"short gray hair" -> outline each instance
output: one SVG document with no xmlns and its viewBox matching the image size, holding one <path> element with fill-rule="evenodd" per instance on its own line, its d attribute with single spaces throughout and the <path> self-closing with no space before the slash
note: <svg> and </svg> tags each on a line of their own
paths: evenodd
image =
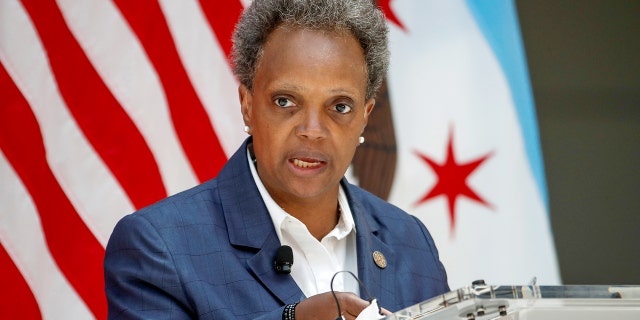
<svg viewBox="0 0 640 320">
<path fill-rule="evenodd" d="M 250 6 L 245 9 L 234 31 L 233 38 L 232 60 L 234 72 L 241 84 L 252 90 L 257 65 L 263 51 L 264 45 L 269 34 L 277 27 L 284 24 L 307 29 L 315 30 L 338 31 L 347 30 L 358 40 L 364 52 L 368 81 L 366 91 L 366 99 L 374 97 L 387 71 L 389 61 L 388 38 L 387 40 L 388 28 L 383 13 L 369 0 L 253 0 Z"/>
</svg>

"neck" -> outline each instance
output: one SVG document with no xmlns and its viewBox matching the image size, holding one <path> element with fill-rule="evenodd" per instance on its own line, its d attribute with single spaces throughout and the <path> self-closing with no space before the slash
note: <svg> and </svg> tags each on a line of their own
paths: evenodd
<svg viewBox="0 0 640 320">
<path fill-rule="evenodd" d="M 326 201 L 309 203 L 308 205 L 288 205 L 283 207 L 284 210 L 305 224 L 310 233 L 317 239 L 320 240 L 336 227 L 340 216 L 340 211 L 337 198 L 333 198 L 332 200 Z"/>
</svg>

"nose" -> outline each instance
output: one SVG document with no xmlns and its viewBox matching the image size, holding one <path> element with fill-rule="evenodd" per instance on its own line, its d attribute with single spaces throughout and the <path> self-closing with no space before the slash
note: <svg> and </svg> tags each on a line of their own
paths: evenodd
<svg viewBox="0 0 640 320">
<path fill-rule="evenodd" d="M 300 120 L 297 127 L 296 132 L 299 137 L 305 138 L 311 140 L 316 140 L 325 138 L 328 134 L 328 129 L 326 125 L 327 119 L 328 116 L 323 112 L 322 113 L 323 108 L 311 108 L 307 107 L 300 114 Z"/>
</svg>

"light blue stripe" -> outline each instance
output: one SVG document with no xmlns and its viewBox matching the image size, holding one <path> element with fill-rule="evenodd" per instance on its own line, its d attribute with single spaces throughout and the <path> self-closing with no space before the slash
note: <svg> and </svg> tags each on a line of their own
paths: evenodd
<svg viewBox="0 0 640 320">
<path fill-rule="evenodd" d="M 534 103 L 525 56 L 524 48 L 521 37 L 517 15 L 513 0 L 497 0 L 493 1 L 481 0 L 466 0 L 467 5 L 481 30 L 493 50 L 503 69 L 511 90 L 517 115 L 523 135 L 527 156 L 543 200 L 548 212 L 549 212 L 548 198 L 542 154 L 540 144 Z"/>
</svg>

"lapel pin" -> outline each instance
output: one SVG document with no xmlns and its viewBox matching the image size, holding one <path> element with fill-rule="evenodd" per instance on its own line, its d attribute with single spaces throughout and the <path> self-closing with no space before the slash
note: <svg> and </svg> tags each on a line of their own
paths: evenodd
<svg viewBox="0 0 640 320">
<path fill-rule="evenodd" d="M 382 269 L 386 268 L 387 264 L 387 262 L 385 256 L 379 251 L 374 251 L 373 254 L 373 259 L 375 263 L 378 267 Z"/>
</svg>

